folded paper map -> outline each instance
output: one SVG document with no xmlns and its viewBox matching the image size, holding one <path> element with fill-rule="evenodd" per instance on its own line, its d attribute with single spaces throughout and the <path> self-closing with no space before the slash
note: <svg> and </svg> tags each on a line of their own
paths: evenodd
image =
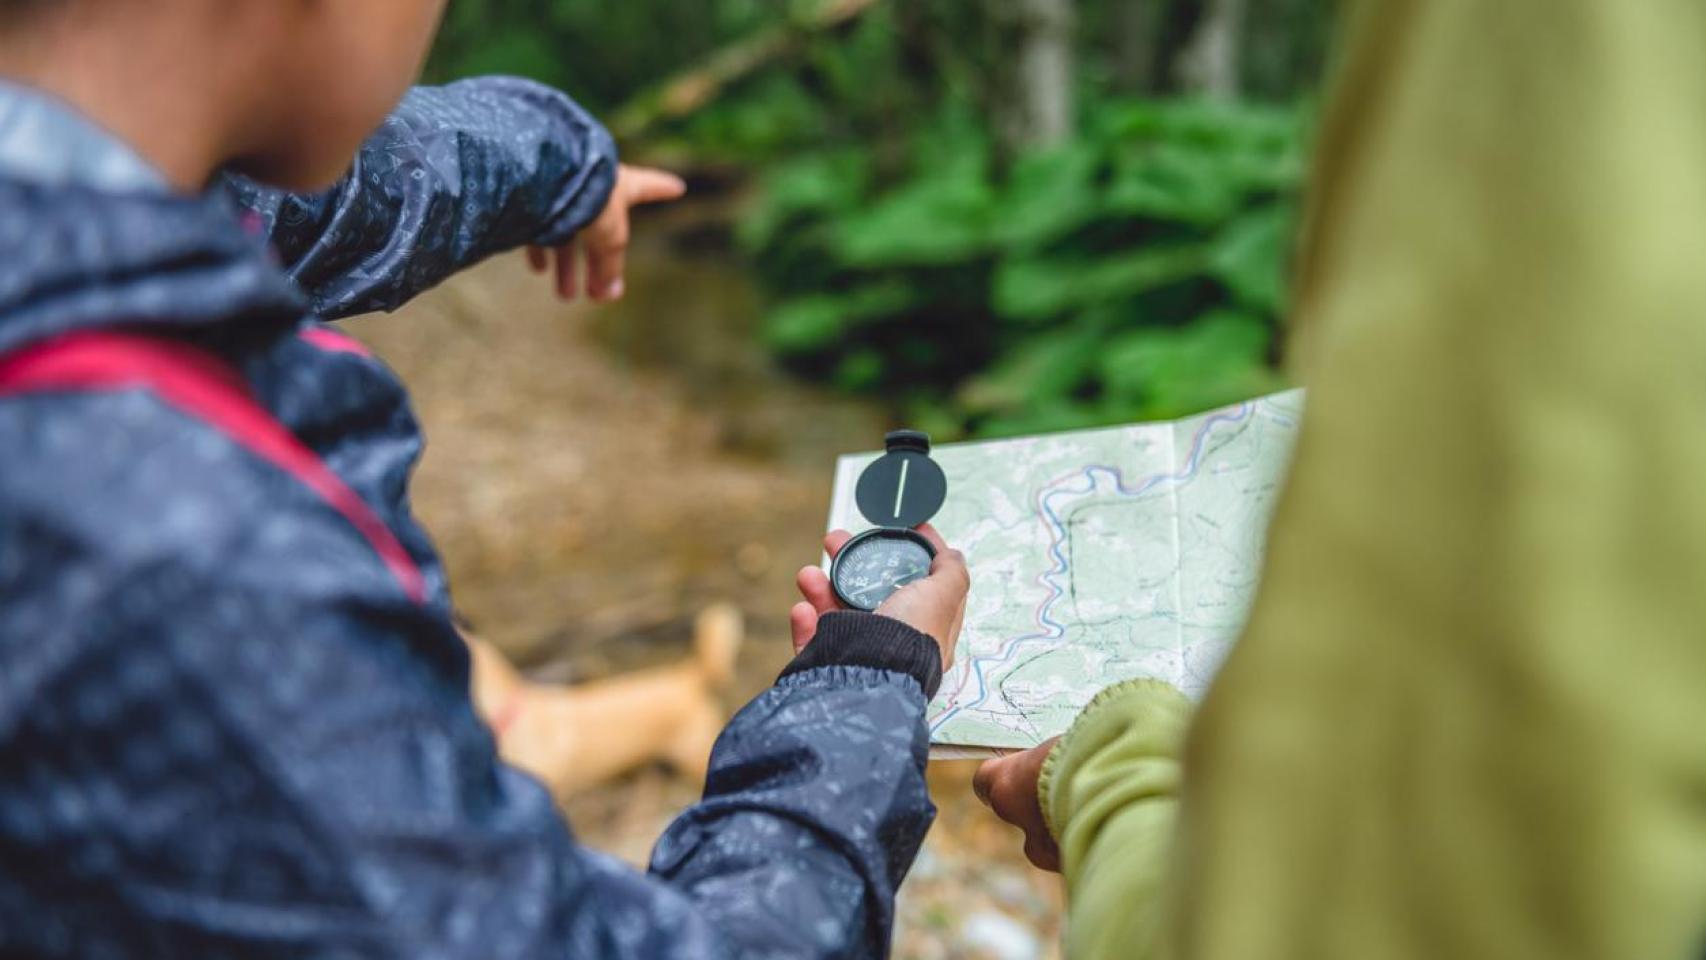
<svg viewBox="0 0 1706 960">
<path fill-rule="evenodd" d="M 1131 678 L 1163 678 L 1196 697 L 1202 693 L 1245 621 L 1257 583 L 1266 528 L 1290 460 L 1304 399 L 1300 390 L 1171 423 L 1146 424 L 991 442 L 938 446 L 932 454 L 948 475 L 949 498 L 934 523 L 948 541 L 967 555 L 973 583 L 956 662 L 928 714 L 933 746 L 971 751 L 1027 748 L 1065 731 L 1078 711 L 1107 685 Z M 865 527 L 852 496 L 859 474 L 878 454 L 844 456 L 838 462 L 830 525 L 858 532 Z"/>
</svg>

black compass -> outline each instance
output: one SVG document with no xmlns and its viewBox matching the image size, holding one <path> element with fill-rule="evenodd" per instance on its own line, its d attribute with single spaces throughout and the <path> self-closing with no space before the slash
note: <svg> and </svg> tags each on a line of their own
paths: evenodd
<svg viewBox="0 0 1706 960">
<path fill-rule="evenodd" d="M 948 486 L 942 469 L 929 457 L 930 438 L 918 431 L 896 431 L 886 437 L 887 453 L 867 468 L 858 481 L 854 497 L 860 512 L 876 527 L 853 538 L 835 556 L 829 579 L 840 602 L 854 609 L 873 611 L 901 587 L 927 576 L 936 553 L 930 542 L 913 528 L 930 521 L 945 501 Z"/>
</svg>

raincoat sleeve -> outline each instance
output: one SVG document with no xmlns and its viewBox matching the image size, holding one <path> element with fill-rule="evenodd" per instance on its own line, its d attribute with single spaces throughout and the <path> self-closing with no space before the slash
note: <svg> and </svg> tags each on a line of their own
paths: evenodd
<svg viewBox="0 0 1706 960">
<path fill-rule="evenodd" d="M 934 815 L 925 790 L 925 699 L 914 678 L 875 669 L 831 665 L 787 676 L 741 711 L 717 743 L 704 798 L 663 834 L 649 874 L 616 863 L 577 844 L 543 786 L 502 765 L 469 700 L 466 651 L 447 620 L 386 588 L 383 567 L 342 564 L 351 537 L 330 521 L 284 512 L 219 533 L 212 519 L 200 523 L 195 555 L 127 539 L 153 557 L 126 570 L 97 544 L 50 533 L 69 526 L 38 514 L 24 527 L 0 516 L 0 560 L 28 540 L 45 565 L 0 568 L 8 602 L 0 612 L 9 670 L 0 687 L 0 953 L 119 956 L 143 946 L 161 956 L 731 960 L 886 956 L 896 891 Z M 331 579 L 273 554 L 287 543 L 336 558 Z M 138 411 L 121 403 L 89 406 L 89 417 Z M 243 531 L 278 524 L 273 543 L 258 543 Z M 192 510 L 202 501 L 169 497 L 161 512 Z M 246 501 L 260 514 L 289 490 Z M 123 421 L 134 434 L 146 432 L 146 416 Z M 211 491 L 210 473 L 183 481 Z"/>
<path fill-rule="evenodd" d="M 1350 29 L 1334 100 L 1319 136 L 1310 229 L 1299 282 L 1292 360 L 1310 395 L 1294 466 L 1270 529 L 1262 583 L 1249 623 L 1184 736 L 1183 787 L 1165 871 L 1154 874 L 1152 842 L 1117 826 L 1148 806 L 1145 764 L 1130 765 L 1128 792 L 1081 804 L 1107 751 L 1068 750 L 1052 786 L 1073 882 L 1075 959 L 1144 957 L 1116 944 L 1122 928 L 1174 960 L 1430 960 L 1443 957 L 1644 959 L 1699 957 L 1706 940 L 1706 698 L 1706 589 L 1706 452 L 1699 421 L 1706 404 L 1706 233 L 1706 6 L 1694 1 L 1509 0 L 1498 5 L 1365 0 L 1346 6 Z M 1090 913 L 1125 892 L 1131 911 Z"/>
<path fill-rule="evenodd" d="M 226 178 L 240 205 L 256 214 L 292 278 L 309 294 L 316 312 L 329 320 L 395 307 L 490 255 L 528 244 L 556 245 L 569 239 L 602 211 L 613 188 L 618 163 L 614 141 L 600 124 L 563 93 L 522 78 L 491 77 L 415 89 L 359 152 L 351 172 L 329 191 L 310 195 L 289 194 L 234 176 Z"/>
</svg>

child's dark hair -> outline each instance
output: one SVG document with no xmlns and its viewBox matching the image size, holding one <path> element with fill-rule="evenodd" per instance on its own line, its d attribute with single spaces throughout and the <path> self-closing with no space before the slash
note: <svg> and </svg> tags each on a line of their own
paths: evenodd
<svg viewBox="0 0 1706 960">
<path fill-rule="evenodd" d="M 35 25 L 36 21 L 49 15 L 56 11 L 63 11 L 69 8 L 75 0 L 0 0 L 0 31 L 8 31 L 21 30 Z"/>
</svg>

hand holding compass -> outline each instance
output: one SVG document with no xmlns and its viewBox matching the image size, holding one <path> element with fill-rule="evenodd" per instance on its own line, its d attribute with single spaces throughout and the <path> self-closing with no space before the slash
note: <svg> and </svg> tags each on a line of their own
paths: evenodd
<svg viewBox="0 0 1706 960">
<path fill-rule="evenodd" d="M 948 491 L 944 472 L 929 456 L 930 442 L 928 435 L 914 431 L 895 431 L 886 437 L 887 453 L 867 467 L 856 485 L 855 498 L 860 511 L 875 528 L 853 538 L 835 555 L 830 574 L 831 585 L 840 602 L 851 609 L 874 611 L 901 587 L 928 576 L 937 551 L 934 544 L 915 529 L 930 520 L 942 507 Z"/>
<path fill-rule="evenodd" d="M 840 608 L 870 611 L 897 619 L 933 637 L 942 649 L 944 666 L 950 664 L 963 619 L 969 580 L 963 555 L 949 548 L 927 522 L 940 508 L 946 498 L 946 480 L 939 466 L 929 458 L 929 438 L 920 432 L 902 431 L 888 435 L 888 453 L 873 463 L 860 478 L 854 495 L 861 512 L 876 527 L 855 537 L 839 530 L 826 537 L 825 546 L 833 559 L 829 574 L 815 565 L 802 569 L 797 580 L 804 601 L 796 606 L 790 616 L 796 650 L 802 649 L 815 633 L 818 616 Z"/>
</svg>

